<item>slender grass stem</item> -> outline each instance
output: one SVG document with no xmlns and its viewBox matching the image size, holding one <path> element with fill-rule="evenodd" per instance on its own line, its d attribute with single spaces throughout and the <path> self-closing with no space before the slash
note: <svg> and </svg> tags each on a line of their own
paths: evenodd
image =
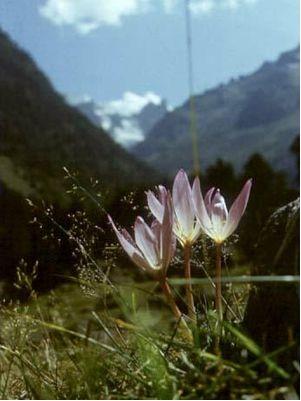
<svg viewBox="0 0 301 401">
<path fill-rule="evenodd" d="M 223 317 L 222 304 L 222 300 L 221 279 L 222 273 L 221 269 L 222 247 L 222 245 L 217 243 L 216 246 L 216 272 L 215 295 L 215 305 L 217 316 L 217 329 L 215 345 L 216 353 L 219 354 L 219 347 L 221 335 L 221 330 Z"/>
<path fill-rule="evenodd" d="M 186 284 L 186 295 L 188 310 L 188 315 L 191 319 L 195 321 L 196 319 L 196 315 L 194 301 L 192 288 L 191 281 L 191 245 L 187 243 L 184 247 L 184 265 Z"/>
</svg>

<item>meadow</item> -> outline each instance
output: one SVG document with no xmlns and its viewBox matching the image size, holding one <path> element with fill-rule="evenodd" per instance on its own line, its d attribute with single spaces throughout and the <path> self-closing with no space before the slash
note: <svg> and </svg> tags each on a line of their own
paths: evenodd
<svg viewBox="0 0 301 401">
<path fill-rule="evenodd" d="M 300 98 L 300 61 L 298 5 L 296 0 L 259 1 L 253 0 L 38 0 L 34 1 L 2 0 L 0 11 L 0 399 L 299 399 L 299 336 L 300 312 L 299 270 Z"/>
<path fill-rule="evenodd" d="M 29 265 L 23 260 L 18 267 L 15 289 L 22 294 L 22 301 L 4 302 L 1 308 L 0 349 L 0 399 L 298 399 L 296 384 L 298 380 L 298 358 L 296 352 L 296 337 L 269 353 L 249 335 L 244 325 L 244 316 L 250 290 L 259 282 L 271 285 L 286 280 L 289 291 L 299 282 L 295 276 L 252 276 L 252 265 L 242 254 L 237 244 L 239 236 L 235 234 L 220 242 L 220 262 L 216 254 L 217 242 L 201 231 L 192 246 L 189 260 L 190 276 L 183 277 L 187 267 L 187 259 L 182 251 L 183 231 L 177 231 L 178 246 L 165 265 L 158 268 L 160 278 L 151 272 L 158 267 L 149 265 L 144 270 L 129 259 L 120 245 L 112 235 L 113 229 L 108 223 L 103 233 L 111 239 L 104 248 L 101 258 L 93 255 L 98 229 L 83 216 L 74 217 L 74 228 L 67 230 L 54 220 L 47 208 L 44 214 L 74 243 L 74 255 L 77 274 L 72 276 L 62 273 L 63 284 L 47 293 L 41 294 L 36 290 L 35 282 L 38 276 L 39 264 Z M 162 277 L 166 278 L 171 298 L 161 289 Z M 175 192 L 173 192 L 172 220 L 175 212 Z M 218 263 L 222 263 L 222 278 L 217 273 Z M 159 247 L 163 245 L 166 232 L 161 233 Z M 173 301 L 181 315 L 174 314 Z M 198 223 L 193 214 L 193 230 Z M 118 235 L 126 233 L 114 227 Z M 169 235 L 175 230 L 172 222 Z M 193 298 L 193 313 L 192 313 L 191 294 Z M 216 299 L 220 288 L 220 300 Z M 131 200 L 131 208 L 136 212 Z M 145 214 L 150 218 L 150 210 Z"/>
</svg>

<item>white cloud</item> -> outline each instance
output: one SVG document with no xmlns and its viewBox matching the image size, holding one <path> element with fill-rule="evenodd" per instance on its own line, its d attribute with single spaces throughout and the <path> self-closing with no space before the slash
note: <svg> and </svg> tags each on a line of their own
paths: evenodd
<svg viewBox="0 0 301 401">
<path fill-rule="evenodd" d="M 144 135 L 141 129 L 137 124 L 136 122 L 130 119 L 122 119 L 121 122 L 120 126 L 114 128 L 113 130 L 113 134 L 114 138 L 116 141 L 124 146 L 128 147 L 134 144 L 135 143 L 142 141 L 144 139 Z"/>
<path fill-rule="evenodd" d="M 111 120 L 109 116 L 102 114 L 104 115 L 100 115 L 96 113 L 100 118 L 101 123 L 101 127 L 102 126 L 104 130 L 108 131 L 112 129 L 112 124 Z"/>
<path fill-rule="evenodd" d="M 39 9 L 40 14 L 56 25 L 61 26 L 68 25 L 73 27 L 80 33 L 84 35 L 89 33 L 103 25 L 119 26 L 125 17 L 136 15 L 151 11 L 155 5 L 160 4 L 164 12 L 170 13 L 178 7 L 183 7 L 183 0 L 44 0 L 43 5 Z M 194 15 L 206 15 L 217 9 L 235 9 L 239 7 L 257 2 L 258 0 L 190 0 L 190 6 L 191 10 Z"/>
<path fill-rule="evenodd" d="M 202 15 L 207 14 L 215 10 L 220 9 L 227 9 L 234 10 L 241 6 L 250 5 L 255 3 L 259 0 L 191 0 L 190 7 L 191 10 L 193 14 L 198 15 Z"/>
<path fill-rule="evenodd" d="M 173 10 L 176 5 L 178 1 L 179 0 L 162 0 L 163 4 L 163 8 L 165 12 L 169 13 Z"/>
<path fill-rule="evenodd" d="M 148 104 L 161 105 L 162 100 L 159 96 L 152 92 L 147 92 L 141 95 L 129 91 L 124 93 L 121 99 L 109 101 L 105 103 L 97 104 L 95 109 L 95 113 L 100 119 L 102 127 L 108 131 L 110 131 L 116 142 L 121 144 L 126 147 L 130 147 L 134 144 L 144 140 L 144 134 L 135 117 L 135 115 L 141 112 L 144 107 Z"/>
<path fill-rule="evenodd" d="M 190 4 L 190 8 L 193 14 L 205 14 L 209 13 L 213 10 L 216 5 L 217 4 L 213 1 L 215 0 L 204 0 L 200 1 L 195 1 Z"/>
<path fill-rule="evenodd" d="M 129 91 L 123 94 L 122 98 L 106 102 L 98 103 L 94 102 L 89 95 L 77 96 L 65 96 L 68 103 L 74 106 L 81 105 L 81 111 L 85 114 L 84 110 L 88 111 L 89 116 L 91 113 L 94 115 L 93 122 L 97 121 L 97 125 L 102 126 L 105 130 L 111 134 L 115 141 L 128 148 L 141 141 L 144 139 L 144 135 L 143 126 L 137 117 L 144 107 L 151 104 L 161 107 L 163 105 L 161 97 L 150 91 L 140 95 Z M 82 107 L 86 104 L 87 107 Z"/>
<path fill-rule="evenodd" d="M 138 113 L 148 104 L 151 103 L 158 105 L 162 102 L 161 97 L 152 92 L 146 92 L 145 94 L 141 95 L 128 91 L 124 93 L 122 98 L 117 100 L 110 101 L 99 105 L 99 114 L 104 115 L 109 115 L 118 114 L 124 117 L 128 117 Z"/>
<path fill-rule="evenodd" d="M 138 14 L 146 11 L 149 0 L 47 0 L 39 9 L 41 15 L 48 19 L 53 23 L 59 26 L 67 25 L 74 26 L 81 34 L 86 34 L 96 29 L 102 25 L 112 25 L 119 26 L 123 17 Z"/>
</svg>

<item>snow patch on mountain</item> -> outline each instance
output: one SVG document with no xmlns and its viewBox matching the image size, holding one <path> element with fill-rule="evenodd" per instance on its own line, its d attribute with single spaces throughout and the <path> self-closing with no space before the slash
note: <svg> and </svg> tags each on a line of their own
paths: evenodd
<svg viewBox="0 0 301 401">
<path fill-rule="evenodd" d="M 166 106 L 166 101 L 156 94 L 150 91 L 141 95 L 128 91 L 123 94 L 122 98 L 106 102 L 97 103 L 90 97 L 85 95 L 81 98 L 76 97 L 68 98 L 69 103 L 76 107 L 95 125 L 100 126 L 108 132 L 116 142 L 127 148 L 130 148 L 139 142 L 143 141 L 149 132 L 154 126 L 170 109 Z"/>
</svg>

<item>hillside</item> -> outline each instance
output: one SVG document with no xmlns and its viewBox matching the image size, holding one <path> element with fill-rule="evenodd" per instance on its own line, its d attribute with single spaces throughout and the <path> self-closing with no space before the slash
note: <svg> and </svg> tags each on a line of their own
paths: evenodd
<svg viewBox="0 0 301 401">
<path fill-rule="evenodd" d="M 251 154 L 255 152 L 261 153 L 277 169 L 283 169 L 291 175 L 295 167 L 293 157 L 290 153 L 289 149 L 294 139 L 299 133 L 299 47 L 281 55 L 277 61 L 264 63 L 257 71 L 250 75 L 239 78 L 195 97 L 199 152 L 202 169 L 213 163 L 218 157 L 233 163 L 236 169 L 240 169 Z M 151 131 L 145 141 L 137 145 L 133 150 L 134 154 L 165 173 L 172 174 L 180 167 L 191 169 L 192 161 L 191 138 L 189 132 L 189 101 L 166 115 Z"/>
<path fill-rule="evenodd" d="M 117 144 L 101 129 L 96 127 L 74 108 L 67 105 L 62 97 L 53 88 L 50 82 L 38 68 L 30 57 L 11 41 L 5 33 L 0 32 L 0 179 L 1 185 L 24 195 L 41 197 L 47 200 L 55 199 L 60 201 L 62 194 L 61 187 L 63 166 L 78 172 L 81 178 L 86 181 L 91 177 L 98 179 L 104 187 L 117 188 L 124 187 L 129 184 L 145 181 L 152 178 L 152 172 L 141 163 L 137 161 Z"/>
<path fill-rule="evenodd" d="M 70 183 L 66 185 L 62 168 L 66 166 L 72 172 L 78 172 L 79 180 L 90 189 L 90 178 L 98 179 L 99 183 L 97 190 L 105 194 L 105 207 L 110 207 L 115 198 L 119 199 L 119 191 L 127 190 L 140 184 L 145 185 L 157 177 L 152 171 L 119 146 L 101 129 L 94 126 L 78 110 L 67 105 L 62 97 L 53 88 L 51 84 L 29 56 L 15 45 L 4 33 L 0 31 L 0 208 L 1 212 L 0 225 L 0 252 L 1 258 L 0 281 L 0 298 L 6 285 L 10 294 L 16 277 L 16 269 L 22 259 L 29 270 L 38 262 L 39 266 L 38 284 L 40 289 L 48 289 L 62 281 L 61 274 L 72 271 L 74 267 L 73 251 L 68 240 L 61 231 L 56 233 L 57 238 L 62 238 L 60 245 L 52 237 L 54 225 L 47 220 L 43 211 L 32 211 L 24 198 L 28 197 L 40 205 L 42 200 L 54 204 L 53 212 L 56 220 L 65 227 L 70 227 L 69 214 L 83 206 L 79 201 L 81 194 L 77 193 L 74 197 L 67 195 L 66 190 L 70 188 Z M 94 213 L 94 221 L 98 223 L 106 220 L 106 216 L 91 202 L 87 202 L 84 206 L 88 214 Z M 38 221 L 43 220 L 42 225 L 30 223 L 37 214 Z M 100 253 L 102 244 L 99 239 L 97 246 Z"/>
</svg>

